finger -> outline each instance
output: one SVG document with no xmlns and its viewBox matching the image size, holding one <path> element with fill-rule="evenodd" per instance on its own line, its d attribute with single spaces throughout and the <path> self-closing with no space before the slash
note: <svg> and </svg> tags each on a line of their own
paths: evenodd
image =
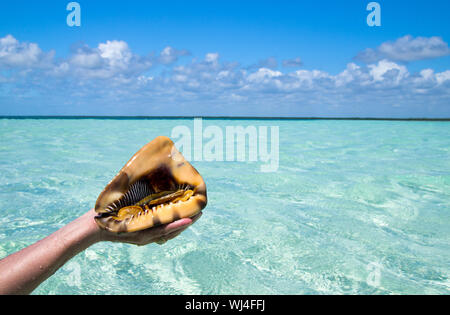
<svg viewBox="0 0 450 315">
<path fill-rule="evenodd" d="M 156 227 L 151 228 L 143 231 L 141 232 L 150 233 L 156 236 L 161 235 L 167 235 L 167 234 L 192 224 L 192 220 L 190 219 L 182 219 L 173 222 L 169 224 L 163 225 Z"/>
<path fill-rule="evenodd" d="M 178 220 L 169 224 L 164 227 L 164 231 L 167 235 L 167 233 L 171 233 L 177 230 L 188 227 L 197 221 L 202 215 L 201 211 L 200 213 L 191 218 L 187 218 Z"/>
<path fill-rule="evenodd" d="M 147 236 L 148 237 L 156 237 L 159 239 L 160 236 L 167 235 L 174 232 L 179 231 L 183 231 L 191 225 L 201 217 L 202 213 L 200 213 L 191 218 L 187 218 L 179 220 L 176 221 L 169 224 L 160 226 L 137 232 Z"/>
<path fill-rule="evenodd" d="M 155 242 L 160 245 L 164 245 L 167 241 L 171 240 L 176 237 L 180 235 L 184 230 L 184 229 L 180 230 L 179 230 L 166 235 Z"/>
<path fill-rule="evenodd" d="M 162 245 L 166 243 L 168 241 L 165 239 L 160 238 L 162 239 L 159 240 L 155 242 L 159 245 Z"/>
<path fill-rule="evenodd" d="M 185 229 L 192 224 L 192 220 L 184 221 L 175 224 L 171 223 L 171 228 L 166 225 L 156 227 L 145 230 L 139 231 L 138 232 L 125 234 L 127 239 L 133 240 L 136 239 L 142 239 L 159 243 L 161 241 L 162 237 L 172 232 Z"/>
<path fill-rule="evenodd" d="M 178 231 L 170 234 L 164 237 L 165 240 L 167 241 L 172 239 L 180 235 L 184 230 L 180 230 L 182 231 Z"/>
<path fill-rule="evenodd" d="M 162 231 L 164 235 L 171 233 L 180 229 L 185 228 L 191 225 L 193 221 L 191 220 L 193 219 L 186 218 L 184 219 L 178 220 L 167 225 L 163 227 L 163 231 Z"/>
</svg>

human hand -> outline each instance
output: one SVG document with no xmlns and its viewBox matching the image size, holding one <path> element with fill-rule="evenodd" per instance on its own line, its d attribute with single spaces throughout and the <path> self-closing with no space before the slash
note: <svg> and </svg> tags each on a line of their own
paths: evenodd
<svg viewBox="0 0 450 315">
<path fill-rule="evenodd" d="M 113 233 L 107 231 L 103 231 L 103 239 L 107 241 L 127 243 L 142 246 L 149 244 L 154 243 L 161 245 L 165 244 L 167 241 L 172 239 L 176 237 L 193 224 L 202 216 L 201 212 L 191 218 L 187 218 L 176 221 L 169 224 L 156 227 L 136 232 L 119 234 Z"/>
</svg>

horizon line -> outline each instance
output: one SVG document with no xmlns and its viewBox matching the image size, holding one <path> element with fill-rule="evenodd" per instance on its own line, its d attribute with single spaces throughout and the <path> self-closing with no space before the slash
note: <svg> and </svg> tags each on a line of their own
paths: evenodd
<svg viewBox="0 0 450 315">
<path fill-rule="evenodd" d="M 205 119 L 223 119 L 246 120 L 355 120 L 378 121 L 450 121 L 450 118 L 411 118 L 413 117 L 405 118 L 373 117 L 303 117 L 287 116 L 283 117 L 271 116 L 116 116 L 94 115 L 0 115 L 0 119 L 106 119 L 116 120 L 149 119 L 194 119 L 198 118 Z"/>
</svg>

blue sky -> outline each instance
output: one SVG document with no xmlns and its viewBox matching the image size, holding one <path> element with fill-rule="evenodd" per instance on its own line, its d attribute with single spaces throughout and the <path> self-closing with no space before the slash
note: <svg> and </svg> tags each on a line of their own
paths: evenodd
<svg viewBox="0 0 450 315">
<path fill-rule="evenodd" d="M 363 117 L 450 117 L 450 51 L 447 44 L 450 39 L 450 1 L 377 1 L 381 6 L 382 27 L 369 27 L 366 22 L 368 1 L 360 0 L 334 1 L 175 1 L 77 1 L 81 6 L 81 27 L 69 27 L 66 23 L 66 6 L 70 1 L 19 1 L 0 4 L 0 115 L 213 115 Z"/>
</svg>

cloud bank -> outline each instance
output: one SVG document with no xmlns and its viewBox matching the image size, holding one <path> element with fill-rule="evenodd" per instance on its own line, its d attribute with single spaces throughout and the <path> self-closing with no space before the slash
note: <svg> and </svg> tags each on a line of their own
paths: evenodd
<svg viewBox="0 0 450 315">
<path fill-rule="evenodd" d="M 369 48 L 358 54 L 354 59 L 368 63 L 372 63 L 384 59 L 402 62 L 409 62 L 418 60 L 431 59 L 450 55 L 450 50 L 447 43 L 445 43 L 441 37 L 418 37 L 414 38 L 408 35 L 395 40 L 397 41 L 383 43 L 378 48 L 374 49 Z"/>
<path fill-rule="evenodd" d="M 40 114 L 49 115 L 244 115 L 267 116 L 314 116 L 435 117 L 450 116 L 450 71 L 436 72 L 432 69 L 424 69 L 417 73 L 410 73 L 406 65 L 397 62 L 422 59 L 428 56 L 445 56 L 445 48 L 441 39 L 432 37 L 427 39 L 404 37 L 394 42 L 387 43 L 361 57 L 367 64 L 361 66 L 351 61 L 338 75 L 318 70 L 293 69 L 284 72 L 277 70 L 277 59 L 270 58 L 252 67 L 245 67 L 236 62 L 222 61 L 218 52 L 210 52 L 199 60 L 195 57 L 188 61 L 189 51 L 167 47 L 158 54 L 145 56 L 135 55 L 125 41 L 108 41 L 95 47 L 82 46 L 77 48 L 65 59 L 57 59 L 53 51 L 43 52 L 36 43 L 20 42 L 10 35 L 0 39 L 0 112 L 4 115 Z M 299 67 L 303 64 L 300 58 L 282 61 L 284 67 Z M 182 57 L 184 64 L 178 63 Z"/>
</svg>

